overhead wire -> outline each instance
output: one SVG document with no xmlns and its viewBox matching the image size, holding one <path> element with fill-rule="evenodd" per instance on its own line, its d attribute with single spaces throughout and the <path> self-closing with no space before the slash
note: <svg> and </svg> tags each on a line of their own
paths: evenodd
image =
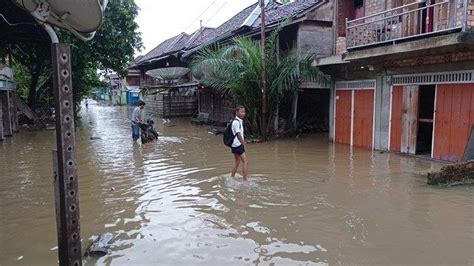
<svg viewBox="0 0 474 266">
<path fill-rule="evenodd" d="M 207 8 L 203 11 L 191 22 L 190 22 L 188 26 L 186 26 L 183 30 L 183 32 L 187 32 L 185 31 L 187 30 L 199 19 L 218 1 L 216 0 L 214 0 L 211 4 L 207 6 Z"/>
<path fill-rule="evenodd" d="M 223 5 L 219 8 L 218 9 L 210 18 L 203 23 L 203 26 L 208 24 L 222 9 L 225 5 L 226 6 L 229 1 L 230 0 L 226 0 Z"/>
</svg>

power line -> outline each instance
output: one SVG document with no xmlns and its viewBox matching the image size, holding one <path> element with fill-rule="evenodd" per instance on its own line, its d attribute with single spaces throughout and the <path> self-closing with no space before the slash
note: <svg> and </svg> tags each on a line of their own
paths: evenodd
<svg viewBox="0 0 474 266">
<path fill-rule="evenodd" d="M 230 0 L 226 0 L 222 6 L 210 17 L 207 21 L 203 23 L 203 25 L 207 25 L 217 14 L 218 12 L 219 14 L 219 10 L 220 12 L 224 6 L 226 6 L 229 1 Z"/>
<path fill-rule="evenodd" d="M 185 27 L 183 31 L 185 32 L 187 30 L 199 19 L 200 19 L 202 15 L 208 11 L 216 2 L 218 0 L 214 0 L 210 5 L 195 18 L 189 25 Z"/>
</svg>

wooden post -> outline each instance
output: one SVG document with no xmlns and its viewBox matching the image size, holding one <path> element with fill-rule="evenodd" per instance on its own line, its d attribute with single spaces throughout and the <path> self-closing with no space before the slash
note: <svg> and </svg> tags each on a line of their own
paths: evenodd
<svg viewBox="0 0 474 266">
<path fill-rule="evenodd" d="M 4 136 L 3 121 L 3 103 L 2 96 L 3 98 L 3 93 L 4 92 L 0 91 L 0 141 L 4 140 Z"/>
<path fill-rule="evenodd" d="M 12 124 L 11 109 L 10 94 L 8 90 L 4 92 L 3 103 L 3 119 L 4 135 L 7 136 L 11 136 L 13 135 Z"/>
<path fill-rule="evenodd" d="M 78 184 L 76 170 L 74 120 L 73 99 L 71 75 L 71 65 L 70 50 L 68 45 L 54 43 L 52 47 L 53 86 L 55 105 L 57 150 L 57 156 L 54 161 L 56 163 L 55 168 L 55 181 L 57 182 L 56 203 L 59 261 L 60 265 L 71 265 L 78 266 L 82 265 L 81 244 L 79 218 Z"/>
<path fill-rule="evenodd" d="M 403 104 L 402 125 L 401 148 L 402 153 L 416 154 L 416 145 L 418 125 L 418 112 L 419 86 L 415 85 L 416 86 L 405 86 L 403 92 Z"/>
<path fill-rule="evenodd" d="M 265 0 L 260 0 L 261 18 L 261 56 L 262 71 L 261 75 L 262 81 L 262 87 L 261 91 L 262 95 L 262 117 L 261 119 L 262 137 L 265 142 L 267 139 L 267 116 L 268 108 L 267 104 L 268 102 L 267 97 L 266 74 L 266 68 L 265 47 L 266 43 L 265 42 L 265 37 L 266 39 L 265 32 Z"/>
<path fill-rule="evenodd" d="M 297 128 L 297 116 L 298 102 L 298 98 L 299 94 L 298 89 L 294 94 L 292 105 L 291 130 L 294 133 L 292 134 L 296 134 Z"/>
<path fill-rule="evenodd" d="M 10 96 L 11 104 L 11 109 L 12 127 L 14 133 L 15 131 L 15 133 L 19 131 L 18 116 L 18 96 L 15 90 L 11 91 L 11 98 Z"/>
</svg>

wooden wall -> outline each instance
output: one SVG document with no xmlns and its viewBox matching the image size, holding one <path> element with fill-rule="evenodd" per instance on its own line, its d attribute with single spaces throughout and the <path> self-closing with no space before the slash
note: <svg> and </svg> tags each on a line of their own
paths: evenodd
<svg viewBox="0 0 474 266">
<path fill-rule="evenodd" d="M 403 86 L 393 86 L 392 93 L 392 99 L 391 122 L 390 145 L 390 150 L 392 151 L 401 152 L 401 138 L 402 124 L 401 124 L 403 112 L 403 107 L 402 109 L 403 101 Z"/>
<path fill-rule="evenodd" d="M 225 123 L 229 122 L 233 118 L 234 114 L 234 109 L 235 105 L 231 101 L 227 99 L 221 94 L 211 91 L 213 90 L 207 89 L 209 90 L 203 90 L 199 91 L 198 95 L 199 101 L 199 111 L 203 113 L 209 113 L 209 122 Z"/>
<path fill-rule="evenodd" d="M 151 113 L 160 117 L 170 118 L 177 117 L 189 117 L 198 110 L 198 100 L 196 96 L 181 96 L 177 95 L 173 96 L 169 96 L 168 94 L 157 94 L 155 95 L 148 95 L 144 97 L 144 99 L 147 108 L 147 112 Z"/>
<path fill-rule="evenodd" d="M 436 159 L 451 161 L 461 161 L 464 151 L 469 139 L 469 135 L 474 124 L 474 84 L 447 84 L 445 85 L 438 85 L 437 89 L 436 102 L 435 132 L 433 157 Z"/>
<path fill-rule="evenodd" d="M 354 115 L 353 142 L 353 146 L 366 149 L 372 149 L 373 143 L 373 121 L 374 99 L 374 90 L 354 90 Z"/>
<path fill-rule="evenodd" d="M 348 90 L 340 90 L 336 92 L 336 107 L 335 130 L 335 142 L 338 143 L 350 145 L 351 143 L 351 135 L 352 105 L 352 91 Z"/>
<path fill-rule="evenodd" d="M 334 141 L 337 143 L 345 144 L 360 148 L 368 149 L 372 149 L 373 145 L 373 128 L 374 122 L 373 118 L 374 110 L 374 89 L 356 89 L 354 90 L 336 90 L 335 135 Z"/>
</svg>

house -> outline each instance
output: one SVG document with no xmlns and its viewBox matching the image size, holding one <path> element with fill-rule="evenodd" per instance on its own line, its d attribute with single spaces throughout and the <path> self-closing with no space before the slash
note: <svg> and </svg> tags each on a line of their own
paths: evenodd
<svg viewBox="0 0 474 266">
<path fill-rule="evenodd" d="M 334 4 L 328 0 L 296 0 L 286 4 L 267 0 L 265 5 L 266 15 L 265 30 L 270 32 L 280 25 L 286 19 L 291 19 L 287 25 L 280 30 L 278 44 L 280 53 L 297 53 L 302 56 L 310 54 L 317 54 L 321 56 L 331 55 L 334 42 L 332 26 L 333 22 Z M 205 47 L 215 44 L 225 44 L 231 42 L 235 36 L 249 36 L 257 41 L 260 37 L 260 6 L 256 3 L 241 11 L 213 31 L 207 39 L 194 48 L 187 50 L 183 57 L 187 60 L 191 60 L 193 55 Z M 329 104 L 330 92 L 329 88 L 320 84 L 305 83 L 300 89 L 292 104 L 292 110 L 287 110 L 295 115 L 290 118 L 295 126 L 297 122 L 308 118 L 315 119 L 314 123 L 319 124 L 320 131 L 327 131 L 329 127 Z M 224 96 L 210 88 L 201 88 L 198 95 L 199 111 L 209 113 L 209 120 L 223 123 L 228 122 L 232 117 L 235 104 L 228 100 Z"/>
<path fill-rule="evenodd" d="M 197 44 L 202 42 L 215 29 L 206 27 L 202 27 L 191 34 L 181 33 L 163 42 L 146 54 L 134 62 L 130 67 L 130 71 L 137 71 L 140 75 L 140 88 L 143 92 L 143 98 L 147 105 L 148 111 L 162 117 L 175 117 L 190 116 L 197 111 L 197 91 L 199 83 L 192 78 L 188 64 L 182 60 L 182 56 L 185 50 L 194 48 Z"/>
<path fill-rule="evenodd" d="M 121 102 L 120 101 L 120 77 L 115 73 L 107 73 L 105 76 L 103 81 L 108 85 L 108 87 L 100 88 L 99 87 L 96 91 L 97 98 L 100 100 L 109 101 L 113 104 L 117 104 L 117 101 Z"/>
<path fill-rule="evenodd" d="M 463 155 L 470 138 L 473 138 L 474 114 L 474 32 L 474 2 L 465 0 L 390 0 L 386 1 L 366 0 L 336 0 L 336 9 L 333 54 L 315 61 L 315 65 L 332 76 L 335 85 L 332 89 L 330 105 L 330 138 L 335 142 L 362 148 L 398 152 L 429 157 L 435 159 L 455 162 L 463 160 Z"/>
</svg>

